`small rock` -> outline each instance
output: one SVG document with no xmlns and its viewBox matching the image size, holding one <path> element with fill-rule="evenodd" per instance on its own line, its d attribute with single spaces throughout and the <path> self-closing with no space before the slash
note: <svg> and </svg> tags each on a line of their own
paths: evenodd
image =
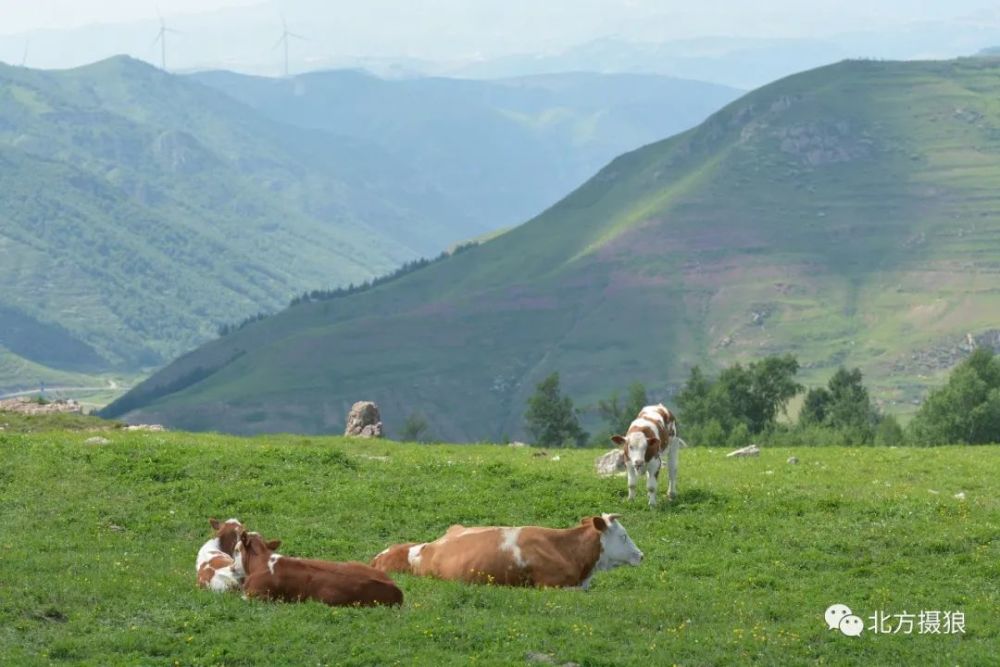
<svg viewBox="0 0 1000 667">
<path fill-rule="evenodd" d="M 799 463 L 799 459 L 794 456 L 792 456 L 787 459 L 787 463 L 792 465 L 797 464 Z"/>
<path fill-rule="evenodd" d="M 347 416 L 347 422 L 344 435 L 349 436 L 369 438 L 380 438 L 383 434 L 383 428 L 378 406 L 374 402 L 368 401 L 355 402 Z"/>
<path fill-rule="evenodd" d="M 530 446 L 526 443 L 519 441 L 515 441 L 508 444 L 509 447 L 527 447 Z"/>
<path fill-rule="evenodd" d="M 596 473 L 603 476 L 609 476 L 625 470 L 624 452 L 619 447 L 608 451 L 603 455 L 596 459 L 595 463 Z"/>
<path fill-rule="evenodd" d="M 532 453 L 531 456 L 534 457 L 543 457 L 548 456 L 548 455 L 547 451 L 541 450 L 542 451 L 537 451 Z"/>
<path fill-rule="evenodd" d="M 965 492 L 959 492 L 954 495 L 956 499 L 965 501 L 964 500 L 966 499 L 966 495 Z"/>
<path fill-rule="evenodd" d="M 559 663 L 553 655 L 539 652 L 528 652 L 525 657 L 526 661 L 530 663 L 536 663 L 550 665 L 558 665 L 561 667 L 579 667 L 579 663 L 571 662 Z"/>
<path fill-rule="evenodd" d="M 111 441 L 106 438 L 98 436 L 94 436 L 85 440 L 83 444 L 94 445 L 103 445 L 110 444 Z"/>
<path fill-rule="evenodd" d="M 738 457 L 748 457 L 760 455 L 760 450 L 759 446 L 755 444 L 752 444 L 748 446 L 734 451 L 726 455 L 727 458 Z"/>
<path fill-rule="evenodd" d="M 552 462 L 553 461 L 560 461 L 561 459 L 562 458 L 558 455 L 551 457 Z"/>
</svg>

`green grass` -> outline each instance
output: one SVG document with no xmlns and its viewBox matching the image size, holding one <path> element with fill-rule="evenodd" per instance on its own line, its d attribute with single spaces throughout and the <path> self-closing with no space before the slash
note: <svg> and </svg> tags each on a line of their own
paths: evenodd
<svg viewBox="0 0 1000 667">
<path fill-rule="evenodd" d="M 0 411 L 0 435 L 39 433 L 58 431 L 76 432 L 117 430 L 124 427 L 123 423 L 78 413 L 50 413 L 33 415 L 4 411 Z"/>
<path fill-rule="evenodd" d="M 528 652 L 538 652 L 583 665 L 824 664 L 990 664 L 1000 637 L 1000 549 L 995 528 L 1000 522 L 1000 448 L 872 449 L 813 448 L 765 450 L 757 460 L 727 460 L 717 448 L 686 449 L 681 456 L 679 500 L 652 511 L 625 503 L 623 478 L 599 479 L 592 473 L 593 450 L 558 452 L 562 460 L 533 456 L 538 450 L 488 446 L 434 446 L 287 436 L 247 438 L 179 433 L 110 433 L 111 445 L 85 446 L 83 433 L 56 432 L 30 435 L 0 433 L 0 542 L 5 558 L 0 574 L 0 651 L 4 664 L 183 665 L 325 664 L 522 665 Z M 283 554 L 365 561 L 391 542 L 434 538 L 452 523 L 569 526 L 587 514 L 616 511 L 646 557 L 641 566 L 599 573 L 590 592 L 477 587 L 398 575 L 407 600 L 401 609 L 331 609 L 318 604 L 270 604 L 199 591 L 194 585 L 194 556 L 208 534 L 207 518 L 238 516 L 250 527 L 284 540 Z M 957 609 L 966 615 L 965 635 L 842 636 L 823 625 L 825 607 L 840 602 L 862 615 Z M 799 465 L 784 462 L 793 453 Z"/>
</svg>

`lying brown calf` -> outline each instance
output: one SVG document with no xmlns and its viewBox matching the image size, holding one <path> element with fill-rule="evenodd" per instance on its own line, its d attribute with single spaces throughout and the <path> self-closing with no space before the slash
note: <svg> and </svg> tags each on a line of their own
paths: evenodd
<svg viewBox="0 0 1000 667">
<path fill-rule="evenodd" d="M 408 572 L 413 574 L 467 582 L 517 586 L 572 587 L 588 588 L 594 573 L 624 565 L 638 565 L 643 556 L 618 520 L 618 515 L 606 514 L 584 518 L 577 526 L 567 529 L 554 529 L 534 526 L 514 527 L 469 527 L 454 525 L 437 541 L 426 543 L 409 543 L 392 546 L 377 555 L 371 563 L 382 571 Z"/>
<path fill-rule="evenodd" d="M 268 543 L 257 533 L 242 533 L 238 547 L 246 575 L 243 587 L 246 596 L 289 601 L 316 600 L 332 606 L 351 606 L 400 605 L 403 600 L 403 593 L 385 573 L 361 563 L 350 562 L 346 563 L 304 559 L 283 556 L 272 551 L 281 543 Z"/>
</svg>

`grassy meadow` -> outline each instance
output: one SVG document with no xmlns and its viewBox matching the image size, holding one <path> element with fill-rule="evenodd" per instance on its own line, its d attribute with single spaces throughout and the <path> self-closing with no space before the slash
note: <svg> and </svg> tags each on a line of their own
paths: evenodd
<svg viewBox="0 0 1000 667">
<path fill-rule="evenodd" d="M 66 430 L 26 433 L 12 426 L 0 433 L 0 544 L 0 663 L 14 665 L 307 665 L 507 665 L 541 659 L 590 665 L 823 664 L 990 664 L 1000 643 L 1000 447 L 769 449 L 756 459 L 727 460 L 722 449 L 692 448 L 681 452 L 678 501 L 650 511 L 642 504 L 625 504 L 625 479 L 594 476 L 595 450 L 552 451 L 484 445 L 425 445 L 295 436 L 242 438 L 205 434 L 104 431 L 111 444 L 85 445 L 92 433 Z M 587 514 L 616 511 L 646 557 L 641 566 L 599 573 L 590 592 L 476 587 L 399 575 L 406 599 L 402 609 L 334 609 L 318 604 L 271 604 L 197 590 L 194 581 L 194 555 L 210 534 L 207 518 L 236 516 L 271 538 L 283 538 L 285 555 L 367 560 L 391 542 L 434 539 L 452 523 L 569 526 Z M 845 635 L 824 625 L 824 609 L 841 602 L 865 619 L 876 612 L 963 611 L 965 634 Z"/>
</svg>

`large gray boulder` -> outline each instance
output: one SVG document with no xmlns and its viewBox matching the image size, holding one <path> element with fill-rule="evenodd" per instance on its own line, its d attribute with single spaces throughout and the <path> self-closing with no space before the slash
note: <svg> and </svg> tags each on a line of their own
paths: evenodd
<svg viewBox="0 0 1000 667">
<path fill-rule="evenodd" d="M 359 401 L 354 404 L 347 416 L 345 436 L 372 438 L 380 438 L 383 434 L 383 428 L 378 406 L 372 401 Z"/>
</svg>

